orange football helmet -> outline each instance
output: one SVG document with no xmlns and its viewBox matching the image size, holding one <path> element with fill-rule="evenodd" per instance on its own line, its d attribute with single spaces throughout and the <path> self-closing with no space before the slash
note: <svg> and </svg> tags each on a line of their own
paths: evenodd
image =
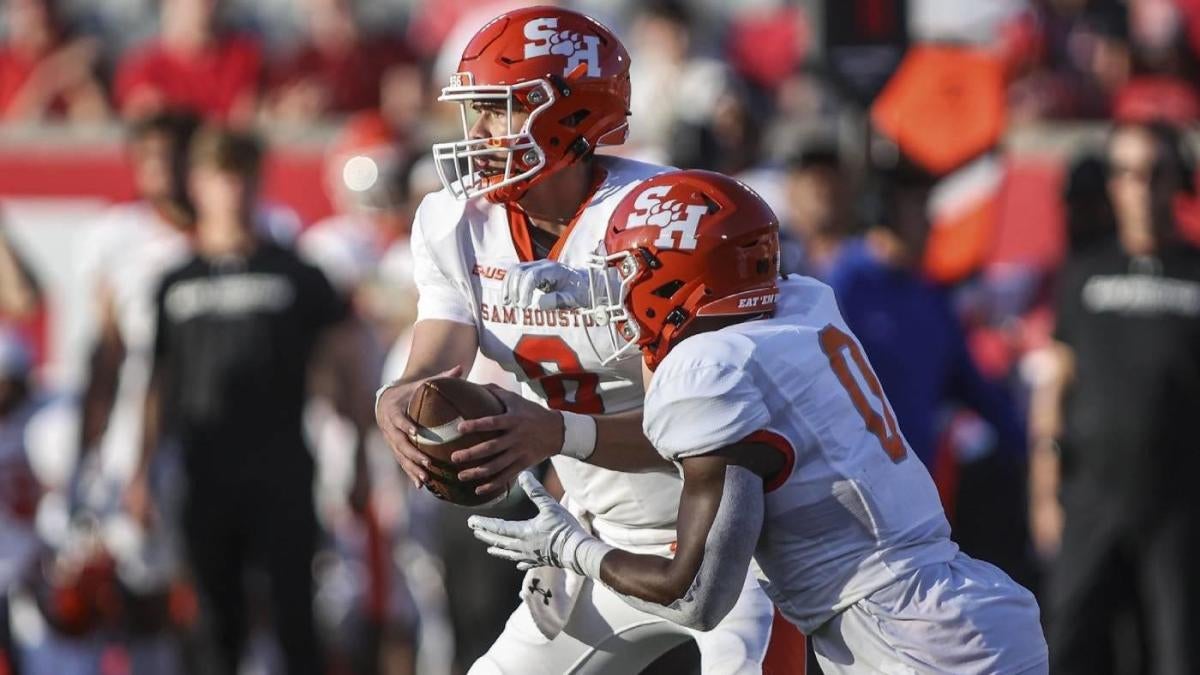
<svg viewBox="0 0 1200 675">
<path fill-rule="evenodd" d="M 779 257 L 779 221 L 771 209 L 747 185 L 723 175 L 707 171 L 691 170 L 660 174 L 640 184 L 623 199 L 612 215 L 605 238 L 606 254 L 594 256 L 590 264 L 591 313 L 598 322 L 609 327 L 613 342 L 612 361 L 640 348 L 648 366 L 653 370 L 698 318 L 762 315 L 773 312 L 778 295 Z"/>
<path fill-rule="evenodd" d="M 464 140 L 433 145 L 433 151 L 443 185 L 460 200 L 485 195 L 492 202 L 515 202 L 532 186 L 602 146 L 625 143 L 630 105 L 629 54 L 611 30 L 585 15 L 561 8 L 540 6 L 511 11 L 498 17 L 479 30 L 464 50 L 457 73 L 452 76 L 450 85 L 444 88 L 438 100 L 460 103 Z M 468 107 L 481 102 L 501 106 L 507 111 L 507 134 L 485 138 L 472 138 Z M 515 110 L 529 113 L 520 129 L 513 129 L 512 115 Z M 503 169 L 480 170 L 479 162 L 493 159 L 492 166 L 503 165 Z"/>
</svg>

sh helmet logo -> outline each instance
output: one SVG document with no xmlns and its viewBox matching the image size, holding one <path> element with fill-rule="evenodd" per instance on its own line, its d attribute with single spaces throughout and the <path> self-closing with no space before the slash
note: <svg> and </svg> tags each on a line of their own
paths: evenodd
<svg viewBox="0 0 1200 675">
<path fill-rule="evenodd" d="M 539 18 L 528 22 L 524 28 L 524 35 L 529 40 L 524 47 L 524 55 L 526 59 L 554 54 L 567 57 L 567 63 L 562 74 L 566 77 L 572 73 L 582 64 L 586 64 L 587 68 L 585 75 L 589 77 L 599 77 L 601 73 L 598 49 L 600 38 L 594 35 L 586 35 L 567 30 L 557 31 L 558 18 Z"/>
<path fill-rule="evenodd" d="M 697 245 L 696 233 L 701 217 L 708 213 L 709 207 L 705 205 L 686 204 L 673 199 L 667 200 L 663 199 L 670 190 L 670 186 L 656 186 L 644 190 L 637 198 L 634 205 L 636 210 L 628 217 L 626 228 L 633 228 L 649 226 L 660 227 L 660 234 L 653 244 L 661 249 L 669 249 L 694 250 Z"/>
</svg>

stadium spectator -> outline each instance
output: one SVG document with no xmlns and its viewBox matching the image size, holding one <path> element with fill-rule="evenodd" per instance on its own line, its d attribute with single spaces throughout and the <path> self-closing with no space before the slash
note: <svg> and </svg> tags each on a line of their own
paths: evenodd
<svg viewBox="0 0 1200 675">
<path fill-rule="evenodd" d="M 1118 3 L 1106 0 L 1102 2 L 1055 2 L 1034 4 L 1037 18 L 1024 24 L 1029 33 L 1022 39 L 1028 59 L 1020 64 L 1022 68 L 1010 91 L 1010 107 L 1013 119 L 1045 117 L 1064 118 L 1115 118 L 1123 120 L 1169 119 L 1178 124 L 1194 121 L 1200 112 L 1200 93 L 1196 85 L 1199 53 L 1195 48 L 1197 5 L 1193 0 L 1142 0 Z"/>
<path fill-rule="evenodd" d="M 1200 73 L 1196 54 L 1189 49 L 1183 11 L 1173 0 L 1144 0 L 1129 3 L 1129 23 L 1132 48 L 1131 77 L 1113 94 L 1113 118 L 1125 121 L 1168 120 L 1175 124 L 1188 124 L 1200 118 L 1200 93 L 1196 88 L 1196 78 Z"/>
<path fill-rule="evenodd" d="M 1116 234 L 1072 254 L 1062 272 L 1057 301 L 1057 326 L 1047 374 L 1035 390 L 1031 418 L 1031 525 L 1035 542 L 1045 556 L 1055 556 L 1047 594 L 1052 672 L 1064 674 L 1122 672 L 1189 673 L 1200 672 L 1200 581 L 1195 572 L 1200 566 L 1200 502 L 1193 479 L 1200 467 L 1191 425 L 1200 404 L 1200 252 L 1179 240 L 1173 213 L 1176 199 L 1194 184 L 1178 133 L 1166 127 L 1129 124 L 1116 127 L 1109 139 L 1107 188 L 1116 222 Z"/>
<path fill-rule="evenodd" d="M 0 672 L 16 672 L 17 652 L 9 626 L 9 600 L 17 586 L 31 571 L 38 549 L 34 521 L 41 488 L 32 470 L 26 450 L 24 433 L 30 419 L 43 401 L 36 397 L 31 379 L 32 352 L 16 332 L 7 328 L 0 328 Z"/>
<path fill-rule="evenodd" d="M 395 66 L 411 62 L 412 58 L 403 42 L 389 36 L 367 37 L 356 14 L 357 0 L 306 0 L 308 35 L 303 43 L 298 46 L 273 69 L 268 104 L 269 111 L 275 119 L 298 122 L 308 122 L 330 114 L 342 115 L 379 107 L 381 98 L 380 89 L 387 86 L 389 71 Z"/>
<path fill-rule="evenodd" d="M 1066 230 L 1069 250 L 1079 252 L 1095 243 L 1109 240 L 1115 231 L 1113 216 L 1106 189 L 1106 165 L 1103 157 L 1086 154 L 1074 160 L 1069 168 L 1063 192 Z"/>
<path fill-rule="evenodd" d="M 781 214 L 781 268 L 783 272 L 802 274 L 820 279 L 828 279 L 831 264 L 836 260 L 842 244 L 849 233 L 848 192 L 841 157 L 836 147 L 829 143 L 812 143 L 803 148 L 787 161 L 785 176 L 785 207 Z"/>
<path fill-rule="evenodd" d="M 694 59 L 680 73 L 676 86 L 674 117 L 665 143 L 671 165 L 681 167 L 705 169 L 733 175 L 753 169 L 760 159 L 762 120 L 750 89 L 732 70 L 719 61 L 706 59 Z"/>
<path fill-rule="evenodd" d="M 1026 437 L 1011 399 L 1002 388 L 984 379 L 971 358 L 959 320 L 953 310 L 948 292 L 921 277 L 920 270 L 929 229 L 926 205 L 933 179 L 915 169 L 902 167 L 884 173 L 882 213 L 864 237 L 846 242 L 830 267 L 828 281 L 835 292 L 847 323 L 861 342 L 894 409 L 899 429 L 922 461 L 936 474 L 935 459 L 941 412 L 946 404 L 955 401 L 978 413 L 996 430 L 1001 448 L 1023 456 Z"/>
<path fill-rule="evenodd" d="M 408 147 L 410 154 L 414 151 L 412 143 L 428 132 L 428 118 L 430 103 L 434 100 L 429 94 L 429 77 L 424 65 L 413 62 L 394 64 L 385 71 L 380 82 L 380 98 L 379 113 L 396 135 L 402 144 Z M 424 152 L 428 149 L 421 146 L 418 151 Z"/>
<path fill-rule="evenodd" d="M 130 125 L 126 150 L 138 199 L 110 207 L 86 234 L 79 268 L 93 294 L 90 307 L 94 310 L 87 327 L 89 343 L 82 395 L 81 451 L 99 450 L 102 469 L 111 479 L 124 483 L 132 473 L 141 441 L 141 416 L 153 345 L 154 295 L 164 274 L 189 256 L 194 211 L 186 186 L 189 145 L 200 121 L 194 115 L 179 113 L 160 113 Z M 284 246 L 294 237 L 293 215 L 287 208 L 259 205 L 255 218 L 255 229 Z"/>
<path fill-rule="evenodd" d="M 87 232 L 80 268 L 93 294 L 91 305 L 93 313 L 88 324 L 89 350 L 81 403 L 80 448 L 83 455 L 96 451 L 101 474 L 122 486 L 133 472 L 141 442 L 141 415 L 152 358 L 154 319 L 154 294 L 165 273 L 188 258 L 194 212 L 186 193 L 187 148 L 199 121 L 190 115 L 161 114 L 131 125 L 128 137 L 127 150 L 138 200 L 112 206 Z"/>
<path fill-rule="evenodd" d="M 1010 88 L 1009 105 L 1015 120 L 1043 118 L 1094 118 L 1108 115 L 1111 94 L 1128 79 L 1131 67 L 1126 14 L 1123 6 L 1111 2 L 1095 3 L 1038 3 L 1034 34 L 1029 40 L 1032 54 L 1037 62 L 1027 66 Z"/>
<path fill-rule="evenodd" d="M 640 156 L 684 168 L 698 168 L 735 175 L 754 168 L 758 163 L 766 109 L 756 92 L 728 63 L 706 49 L 705 28 L 709 25 L 696 16 L 694 5 L 676 0 L 654 0 L 637 6 L 629 32 L 632 38 L 631 51 L 639 56 L 631 62 L 631 121 L 629 142 Z"/>
<path fill-rule="evenodd" d="M 211 623 L 223 672 L 236 672 L 247 637 L 248 621 L 242 583 L 246 568 L 260 565 L 267 571 L 274 626 L 289 673 L 323 673 L 322 658 L 314 628 L 312 564 L 317 527 L 312 498 L 313 461 L 303 438 L 301 416 L 308 386 L 308 368 L 322 348 L 336 344 L 346 307 L 319 271 L 256 234 L 253 217 L 262 150 L 253 136 L 210 129 L 198 133 L 191 150 L 189 187 L 196 210 L 194 256 L 165 277 L 158 294 L 154 365 L 146 401 L 142 461 L 126 495 L 129 509 L 141 519 L 149 518 L 148 466 L 163 434 L 170 434 L 181 445 L 187 485 L 183 524 L 189 559 Z M 341 399 L 353 420 L 355 411 L 371 410 L 368 388 L 356 399 Z M 353 378 L 361 366 L 349 362 L 340 371 Z M 332 349 L 330 354 L 345 354 L 353 350 Z"/>
<path fill-rule="evenodd" d="M 166 109 L 178 108 L 194 112 L 208 119 L 242 126 L 251 122 L 256 111 L 262 56 L 260 46 L 253 39 L 221 30 L 217 19 L 224 0 L 163 0 L 160 11 L 161 33 L 157 39 L 126 56 L 119 66 L 116 78 L 115 95 L 121 114 L 128 119 L 134 119 Z"/>
<path fill-rule="evenodd" d="M 774 3 L 765 7 L 747 10 L 743 7 L 730 18 L 727 59 L 740 75 L 754 86 L 774 92 L 801 64 L 807 44 L 809 28 L 804 10 L 792 3 Z"/>
<path fill-rule="evenodd" d="M 639 56 L 631 62 L 631 118 L 636 121 L 630 125 L 628 142 L 646 153 L 662 152 L 680 111 L 679 101 L 682 91 L 680 81 L 690 61 L 693 46 L 691 37 L 693 18 L 686 3 L 676 0 L 655 0 L 639 4 L 628 31 L 630 36 L 629 50 Z"/>
<path fill-rule="evenodd" d="M 0 46 L 0 121 L 11 122 L 63 117 L 78 121 L 93 121 L 105 118 L 108 113 L 106 95 L 96 75 L 99 45 L 92 39 L 72 36 L 65 26 L 56 0 L 10 0 L 3 9 L 4 41 Z"/>
</svg>

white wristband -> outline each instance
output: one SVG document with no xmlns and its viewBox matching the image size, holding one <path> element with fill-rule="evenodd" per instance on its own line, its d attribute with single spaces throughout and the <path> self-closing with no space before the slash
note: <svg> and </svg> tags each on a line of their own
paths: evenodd
<svg viewBox="0 0 1200 675">
<path fill-rule="evenodd" d="M 592 579 L 599 580 L 602 560 L 613 547 L 595 538 L 588 538 L 579 545 L 575 553 L 575 559 L 578 566 L 577 572 Z"/>
<path fill-rule="evenodd" d="M 393 381 L 385 384 L 378 389 L 375 394 L 374 412 L 378 419 L 378 408 L 381 397 L 386 391 L 402 383 L 398 380 L 393 380 Z"/>
<path fill-rule="evenodd" d="M 563 443 L 560 454 L 585 462 L 595 451 L 597 432 L 596 421 L 592 416 L 565 411 L 559 411 L 563 419 L 564 429 Z"/>
<path fill-rule="evenodd" d="M 566 534 L 566 539 L 562 543 L 558 565 L 581 575 L 599 580 L 601 563 L 604 557 L 614 547 L 579 529 L 575 529 Z"/>
</svg>

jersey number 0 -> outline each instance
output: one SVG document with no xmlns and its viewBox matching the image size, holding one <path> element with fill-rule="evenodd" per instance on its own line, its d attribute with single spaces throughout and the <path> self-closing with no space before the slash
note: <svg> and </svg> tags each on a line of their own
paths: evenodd
<svg viewBox="0 0 1200 675">
<path fill-rule="evenodd" d="M 876 375 L 870 367 L 856 341 L 833 325 L 827 325 L 819 334 L 820 345 L 839 381 L 845 389 L 870 432 L 877 437 L 886 454 L 895 462 L 899 462 L 906 457 L 905 444 L 899 432 L 895 419 Z M 879 400 L 883 414 L 876 412 L 852 373 L 846 357 L 847 350 L 854 364 L 866 383 L 872 395 Z"/>
</svg>

